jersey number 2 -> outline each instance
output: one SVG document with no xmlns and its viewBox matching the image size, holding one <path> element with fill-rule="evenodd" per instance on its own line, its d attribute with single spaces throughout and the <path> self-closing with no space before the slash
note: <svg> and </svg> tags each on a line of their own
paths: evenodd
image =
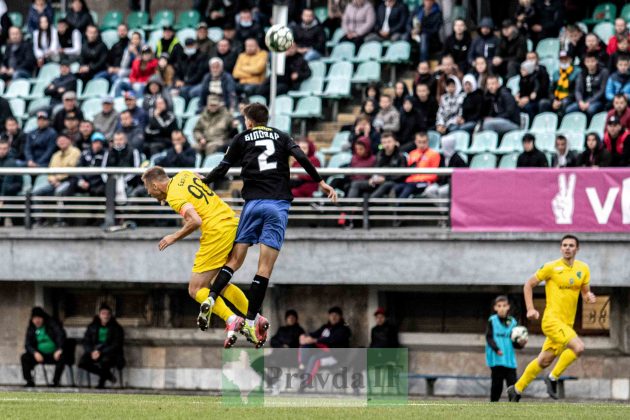
<svg viewBox="0 0 630 420">
<path fill-rule="evenodd" d="M 260 172 L 268 170 L 275 169 L 277 168 L 277 162 L 268 162 L 268 158 L 275 153 L 275 148 L 274 144 L 272 140 L 259 140 L 255 142 L 255 146 L 264 146 L 265 150 L 258 156 L 259 168 Z"/>
</svg>

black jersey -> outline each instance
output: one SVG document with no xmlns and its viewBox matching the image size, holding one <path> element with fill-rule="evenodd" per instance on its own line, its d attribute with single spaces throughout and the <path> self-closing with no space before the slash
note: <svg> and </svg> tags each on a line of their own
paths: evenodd
<svg viewBox="0 0 630 420">
<path fill-rule="evenodd" d="M 320 182 L 321 178 L 307 157 L 289 135 L 274 128 L 263 126 L 258 126 L 241 133 L 234 137 L 221 163 L 203 180 L 207 183 L 211 183 L 224 176 L 231 166 L 242 166 L 241 174 L 244 184 L 242 191 L 242 196 L 245 200 L 264 199 L 289 200 L 293 199 L 290 186 L 290 171 L 289 158 L 293 155 L 315 181 Z"/>
</svg>

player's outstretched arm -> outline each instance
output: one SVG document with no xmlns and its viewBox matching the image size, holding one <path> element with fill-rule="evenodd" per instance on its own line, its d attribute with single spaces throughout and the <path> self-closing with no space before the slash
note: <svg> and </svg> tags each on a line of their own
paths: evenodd
<svg viewBox="0 0 630 420">
<path fill-rule="evenodd" d="M 524 298 L 526 306 L 527 314 L 527 318 L 537 320 L 540 316 L 539 312 L 535 309 L 533 301 L 533 288 L 537 286 L 540 282 L 536 275 L 532 275 L 525 284 L 523 288 Z"/>
<path fill-rule="evenodd" d="M 308 158 L 300 148 L 296 145 L 290 148 L 290 153 L 306 171 L 313 180 L 318 183 L 320 187 L 327 195 L 330 200 L 335 204 L 337 200 L 337 194 L 334 188 L 333 188 L 325 182 L 319 174 L 317 170 Z"/>
<path fill-rule="evenodd" d="M 181 229 L 174 233 L 166 236 L 160 241 L 159 246 L 159 250 L 162 251 L 172 244 L 185 237 L 189 235 L 200 227 L 202 223 L 202 221 L 200 217 L 192 205 L 188 204 L 184 206 L 189 206 L 185 209 L 184 218 L 184 224 Z"/>
<path fill-rule="evenodd" d="M 588 284 L 583 284 L 581 288 L 581 294 L 584 302 L 589 303 L 596 303 L 596 295 L 590 291 L 590 285 Z"/>
</svg>

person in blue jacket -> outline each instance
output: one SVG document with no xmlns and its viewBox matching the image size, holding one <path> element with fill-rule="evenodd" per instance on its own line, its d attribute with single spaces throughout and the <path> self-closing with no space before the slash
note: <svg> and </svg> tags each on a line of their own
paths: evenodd
<svg viewBox="0 0 630 420">
<path fill-rule="evenodd" d="M 495 313 L 489 317 L 486 332 L 486 361 L 491 370 L 491 402 L 498 402 L 503 391 L 503 382 L 505 381 L 508 387 L 514 384 L 517 379 L 517 362 L 514 348 L 522 348 L 526 342 L 512 343 L 511 336 L 512 331 L 518 324 L 514 317 L 509 315 L 510 306 L 508 296 L 502 295 L 495 298 L 493 308 Z"/>
</svg>

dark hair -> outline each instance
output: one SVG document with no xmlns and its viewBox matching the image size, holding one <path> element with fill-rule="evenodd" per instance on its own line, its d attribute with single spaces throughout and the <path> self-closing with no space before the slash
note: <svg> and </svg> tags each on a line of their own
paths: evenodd
<svg viewBox="0 0 630 420">
<path fill-rule="evenodd" d="M 103 302 L 100 306 L 99 308 L 99 312 L 103 310 L 106 310 L 110 312 L 111 314 L 112 310 L 112 309 L 107 303 Z"/>
<path fill-rule="evenodd" d="M 266 125 L 268 121 L 269 117 L 269 112 L 268 108 L 264 105 L 259 103 L 251 103 L 244 108 L 243 112 L 243 116 L 251 121 L 256 125 Z"/>
<path fill-rule="evenodd" d="M 297 319 L 296 320 L 298 319 L 298 315 L 297 311 L 293 309 L 290 309 L 285 312 L 285 319 L 289 317 L 289 316 L 293 316 Z"/>
<path fill-rule="evenodd" d="M 529 141 L 535 142 L 535 137 L 534 135 L 530 133 L 525 133 L 522 138 L 522 142 Z"/>
<path fill-rule="evenodd" d="M 566 137 L 567 136 L 561 135 L 563 134 L 558 134 L 556 137 L 556 141 L 559 140 L 566 142 L 568 141 Z"/>
<path fill-rule="evenodd" d="M 625 61 L 630 61 L 630 55 L 626 54 L 620 54 L 618 57 L 618 61 L 616 62 Z"/>
<path fill-rule="evenodd" d="M 446 87 L 447 86 L 450 85 L 454 85 L 456 84 L 454 79 L 450 77 L 448 77 L 445 82 Z"/>
<path fill-rule="evenodd" d="M 381 134 L 381 141 L 384 138 L 394 138 L 392 139 L 396 140 L 396 137 L 393 132 L 389 131 L 386 131 Z"/>
<path fill-rule="evenodd" d="M 585 54 L 584 59 L 585 60 L 587 58 L 592 58 L 597 60 L 598 58 L 598 54 L 593 51 L 589 51 Z"/>
<path fill-rule="evenodd" d="M 618 93 L 614 96 L 613 100 L 616 98 L 621 98 L 625 100 L 627 103 L 628 101 L 628 100 L 625 95 L 624 93 Z"/>
<path fill-rule="evenodd" d="M 126 109 L 121 112 L 120 113 L 121 117 L 122 115 L 127 113 L 131 115 L 131 111 L 128 109 Z"/>
<path fill-rule="evenodd" d="M 563 236 L 561 240 L 561 245 L 565 240 L 570 239 L 574 240 L 576 242 L 576 246 L 579 248 L 580 243 L 578 238 L 574 235 L 571 234 L 567 234 Z"/>
<path fill-rule="evenodd" d="M 428 137 L 428 133 L 425 131 L 420 131 L 416 133 L 415 132 L 415 136 L 420 137 Z"/>
<path fill-rule="evenodd" d="M 5 125 L 6 123 L 6 122 L 10 120 L 15 122 L 18 123 L 17 119 L 16 118 L 12 116 L 8 116 L 5 120 Z"/>
<path fill-rule="evenodd" d="M 337 313 L 339 316 L 343 316 L 343 312 L 341 308 L 337 306 L 333 306 L 335 307 L 331 307 L 328 311 L 329 314 L 333 313 Z"/>
<path fill-rule="evenodd" d="M 491 79 L 494 79 L 498 81 L 499 80 L 499 76 L 495 75 L 497 74 L 490 73 L 488 74 L 487 74 L 486 78 L 486 82 Z"/>
<path fill-rule="evenodd" d="M 52 22 L 47 18 L 49 17 L 45 15 L 41 15 L 38 19 L 38 35 L 37 44 L 38 48 L 43 49 L 42 42 L 42 38 L 45 31 L 46 35 L 46 37 L 48 44 L 49 48 L 52 42 L 51 35 L 51 30 Z M 48 22 L 48 28 L 44 31 L 43 32 L 41 28 L 39 22 L 42 18 L 46 18 Z"/>
<path fill-rule="evenodd" d="M 500 302 L 505 302 L 509 303 L 509 300 L 507 295 L 500 295 L 496 297 L 493 302 L 493 305 L 495 305 Z"/>
<path fill-rule="evenodd" d="M 386 98 L 390 100 L 391 102 L 392 98 L 389 94 L 383 94 L 379 97 L 384 98 Z"/>
<path fill-rule="evenodd" d="M 10 144 L 9 139 L 7 137 L 3 136 L 1 137 L 0 138 L 0 145 Z"/>
</svg>

